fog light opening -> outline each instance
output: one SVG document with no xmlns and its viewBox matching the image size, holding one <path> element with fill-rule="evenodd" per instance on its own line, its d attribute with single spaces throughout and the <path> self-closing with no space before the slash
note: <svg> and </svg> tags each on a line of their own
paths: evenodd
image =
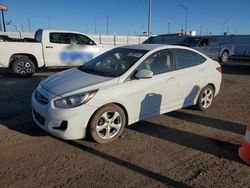
<svg viewBox="0 0 250 188">
<path fill-rule="evenodd" d="M 68 125 L 68 121 L 62 121 L 59 127 L 53 127 L 53 129 L 65 131 L 63 130 L 66 130 Z"/>
</svg>

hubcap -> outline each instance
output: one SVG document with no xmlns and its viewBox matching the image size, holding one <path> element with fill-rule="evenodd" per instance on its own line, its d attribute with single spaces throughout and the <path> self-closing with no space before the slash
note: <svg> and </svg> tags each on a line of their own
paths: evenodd
<svg viewBox="0 0 250 188">
<path fill-rule="evenodd" d="M 208 88 L 203 92 L 201 100 L 201 104 L 203 108 L 207 108 L 211 105 L 213 98 L 213 91 L 209 88 Z"/>
<path fill-rule="evenodd" d="M 97 131 L 98 136 L 104 139 L 108 139 L 112 138 L 117 135 L 120 129 L 121 129 L 122 123 L 121 115 L 116 111 L 109 111 L 104 113 L 100 116 L 100 117 L 97 124 L 96 129 L 96 133 Z"/>
<path fill-rule="evenodd" d="M 227 53 L 223 53 L 222 58 L 224 63 L 225 62 L 226 62 L 228 58 L 228 54 Z"/>
<path fill-rule="evenodd" d="M 29 62 L 21 61 L 20 63 L 19 61 L 17 68 L 16 67 L 16 72 L 20 74 L 30 74 L 32 72 L 32 68 L 30 63 Z"/>
</svg>

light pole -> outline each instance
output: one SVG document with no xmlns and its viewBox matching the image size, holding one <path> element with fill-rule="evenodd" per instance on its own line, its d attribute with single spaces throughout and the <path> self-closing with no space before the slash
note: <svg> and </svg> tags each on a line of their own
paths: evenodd
<svg viewBox="0 0 250 188">
<path fill-rule="evenodd" d="M 181 4 L 178 5 L 178 6 L 184 9 L 186 13 L 185 20 L 185 35 L 187 32 L 187 26 L 188 12 L 188 8 L 185 6 Z"/>
<path fill-rule="evenodd" d="M 223 36 L 224 32 L 224 25 L 230 21 L 229 17 L 227 20 L 226 18 L 226 20 L 222 22 L 221 27 L 222 31 L 221 31 Z"/>
<path fill-rule="evenodd" d="M 148 12 L 149 10 L 148 15 L 148 37 L 150 37 L 151 33 L 151 20 L 152 6 L 152 0 L 149 0 L 149 8 Z"/>
</svg>

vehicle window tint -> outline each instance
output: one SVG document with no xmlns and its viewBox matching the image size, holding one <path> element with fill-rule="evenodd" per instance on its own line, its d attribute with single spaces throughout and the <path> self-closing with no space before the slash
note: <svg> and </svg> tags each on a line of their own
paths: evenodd
<svg viewBox="0 0 250 188">
<path fill-rule="evenodd" d="M 141 65 L 137 71 L 144 69 L 146 69 L 152 71 L 154 75 L 155 75 L 167 72 L 174 70 L 175 70 L 175 64 L 174 64 L 172 52 L 169 50 L 163 50 L 158 52 L 157 52 L 149 56 Z"/>
<path fill-rule="evenodd" d="M 205 58 L 198 54 L 194 52 L 186 50 L 176 50 L 175 53 L 176 58 L 176 62 L 178 69 L 194 66 L 195 66 L 202 63 L 206 61 L 206 58 Z"/>
<path fill-rule="evenodd" d="M 66 33 L 50 33 L 50 41 L 51 43 L 66 44 L 70 44 L 71 42 L 71 38 L 70 34 Z"/>
<path fill-rule="evenodd" d="M 209 46 L 217 46 L 218 44 L 217 40 L 215 38 L 211 38 L 209 41 Z"/>
<path fill-rule="evenodd" d="M 81 45 L 96 45 L 95 42 L 86 36 L 78 34 L 74 34 L 76 44 Z"/>
</svg>

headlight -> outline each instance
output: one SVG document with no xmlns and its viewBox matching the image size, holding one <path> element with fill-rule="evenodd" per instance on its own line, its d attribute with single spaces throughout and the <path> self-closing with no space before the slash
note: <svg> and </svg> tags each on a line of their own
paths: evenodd
<svg viewBox="0 0 250 188">
<path fill-rule="evenodd" d="M 60 108 L 71 108 L 79 106 L 86 103 L 96 94 L 97 90 L 93 91 L 83 93 L 70 96 L 55 100 L 54 103 L 55 107 Z"/>
</svg>

